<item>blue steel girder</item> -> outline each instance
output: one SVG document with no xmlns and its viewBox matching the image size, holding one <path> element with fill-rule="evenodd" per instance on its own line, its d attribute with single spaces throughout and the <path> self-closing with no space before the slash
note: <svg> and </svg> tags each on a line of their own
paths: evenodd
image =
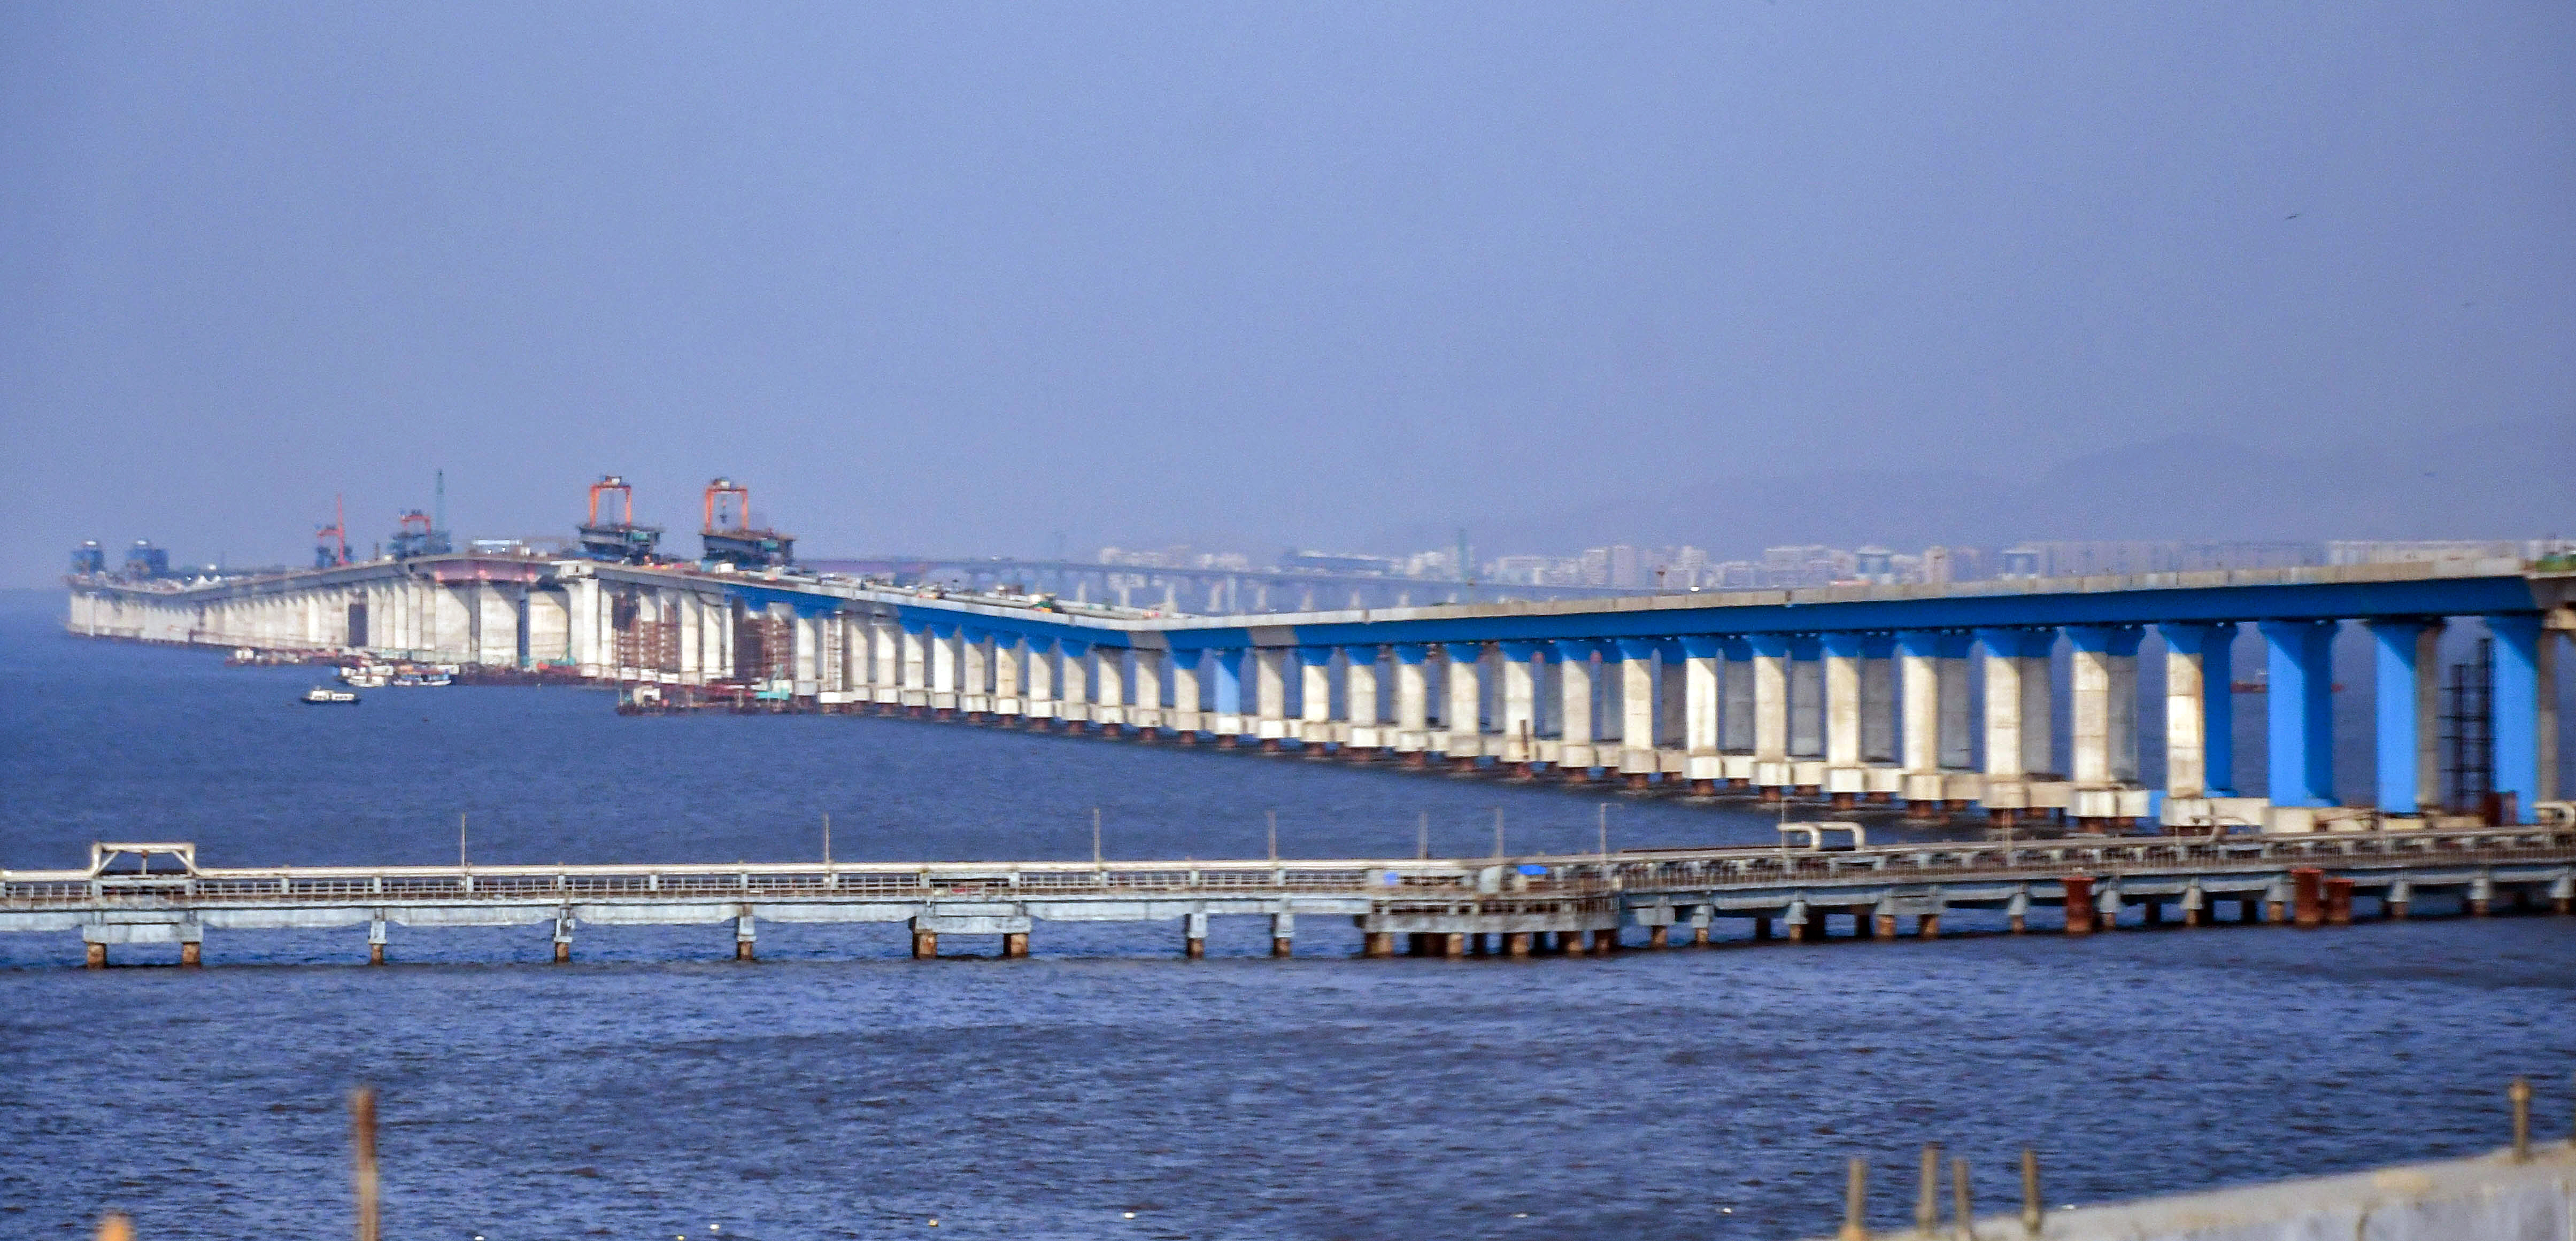
<svg viewBox="0 0 2576 1241">
<path fill-rule="evenodd" d="M 2519 576 L 2112 591 L 1978 595 L 1927 599 L 1578 611 L 1340 622 L 1281 627 L 1279 644 L 1564 639 L 1656 638 L 1705 634 L 1734 636 L 1808 634 L 1830 631 L 1972 630 L 1998 627 L 2135 626 L 2162 623 L 2470 615 L 2536 612 L 2540 607 L 2529 579 Z M 1235 645 L 1248 643 L 1252 630 L 1171 630 L 1173 645 Z"/>
<path fill-rule="evenodd" d="M 721 587 L 728 598 L 741 600 L 750 611 L 764 611 L 773 603 L 784 603 L 791 607 L 800 619 L 811 619 L 840 612 L 848 602 L 840 597 L 726 580 Z"/>
</svg>

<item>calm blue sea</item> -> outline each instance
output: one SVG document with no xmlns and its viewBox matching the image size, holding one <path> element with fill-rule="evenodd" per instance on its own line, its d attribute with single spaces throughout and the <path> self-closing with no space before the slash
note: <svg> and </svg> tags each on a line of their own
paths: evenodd
<svg viewBox="0 0 2576 1241">
<path fill-rule="evenodd" d="M 1984 1202 L 2006 1206 L 2021 1145 L 2042 1151 L 2053 1202 L 2089 1201 L 2479 1149 L 2505 1140 L 2505 1080 L 2539 1078 L 2547 1136 L 2566 1126 L 2576 1004 L 2576 919 L 2518 917 L 2307 931 L 2243 928 L 1632 953 L 1610 960 L 1357 961 L 1354 931 L 1301 919 L 1298 959 L 1269 961 L 1262 923 L 1219 921 L 1208 962 L 1178 960 L 1179 928 L 1038 926 L 1033 960 L 905 960 L 900 928 L 763 927 L 758 964 L 730 962 L 730 928 L 584 930 L 573 967 L 549 966 L 547 930 L 394 930 L 393 967 L 367 969 L 363 931 L 210 935 L 203 971 L 169 969 L 176 949 L 120 948 L 116 970 L 83 972 L 76 936 L 0 936 L 0 1237 L 82 1237 L 103 1208 L 132 1212 L 143 1239 L 347 1236 L 345 1090 L 363 1080 L 382 1091 L 388 1237 L 456 1241 L 549 1238 L 1776 1238 L 1830 1231 L 1848 1155 L 1875 1161 L 1881 1221 L 1906 1217 L 1915 1147 L 1937 1139 L 1974 1161 Z M 723 860 L 817 856 L 826 812 L 837 858 L 1084 857 L 1096 806 L 1113 856 L 1257 856 L 1275 811 L 1284 853 L 1409 853 L 1427 813 L 1435 851 L 1485 852 L 1499 806 L 1514 849 L 1590 847 L 1601 796 L 1320 763 L 853 717 L 618 718 L 606 693 L 552 689 L 378 690 L 354 711 L 297 706 L 310 670 L 223 668 L 215 655 L 63 638 L 58 594 L 0 593 L 0 866 L 76 866 L 93 838 L 191 840 L 209 864 L 453 860 L 460 813 L 477 861 Z M 1767 840 L 1764 814 L 1610 797 L 1614 845 Z"/>
</svg>

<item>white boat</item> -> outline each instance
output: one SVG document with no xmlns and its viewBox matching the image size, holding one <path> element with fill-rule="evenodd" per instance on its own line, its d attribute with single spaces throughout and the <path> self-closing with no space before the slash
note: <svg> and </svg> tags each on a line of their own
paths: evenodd
<svg viewBox="0 0 2576 1241">
<path fill-rule="evenodd" d="M 359 694 L 350 691 L 330 689 L 322 686 L 315 686 L 302 696 L 301 701 L 308 705 L 341 704 L 354 705 L 359 702 Z"/>
</svg>

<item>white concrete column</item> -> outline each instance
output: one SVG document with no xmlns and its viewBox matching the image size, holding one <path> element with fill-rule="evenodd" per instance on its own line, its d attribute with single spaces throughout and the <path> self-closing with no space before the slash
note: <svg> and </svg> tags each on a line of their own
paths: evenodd
<svg viewBox="0 0 2576 1241">
<path fill-rule="evenodd" d="M 1757 762 L 1786 763 L 1790 750 L 1790 638 L 1784 634 L 1760 634 L 1749 637 L 1753 647 L 1752 680 L 1753 753 Z"/>
<path fill-rule="evenodd" d="M 1426 665 L 1430 650 L 1426 644 L 1399 643 L 1394 645 L 1396 738 L 1394 748 L 1401 753 L 1420 753 L 1428 748 L 1428 702 Z"/>
<path fill-rule="evenodd" d="M 1820 760 L 1824 757 L 1822 669 L 1819 638 L 1812 635 L 1799 635 L 1791 640 L 1789 662 L 1790 733 L 1788 751 L 1792 759 Z"/>
<path fill-rule="evenodd" d="M 992 672 L 993 636 L 989 631 L 977 629 L 960 629 L 960 709 L 980 716 L 992 709 L 990 688 Z"/>
<path fill-rule="evenodd" d="M 871 648 L 872 682 L 875 701 L 881 704 L 893 705 L 902 702 L 901 635 L 897 622 L 887 616 L 872 619 L 869 627 Z M 722 636 L 720 623 L 718 637 Z M 730 651 L 727 644 L 722 649 Z"/>
<path fill-rule="evenodd" d="M 2165 735 L 2166 793 L 2169 798 L 2199 798 L 2209 795 L 2210 724 L 2207 678 L 2210 670 L 2207 649 L 2214 642 L 2233 641 L 2234 627 L 2171 624 L 2159 626 L 2165 647 Z"/>
<path fill-rule="evenodd" d="M 1171 652 L 1172 705 L 1168 725 L 1186 741 L 1193 740 L 1198 733 L 1204 731 L 1203 706 L 1204 698 L 1201 686 L 1201 666 L 1205 656 L 1201 649 L 1176 650 Z"/>
<path fill-rule="evenodd" d="M 1024 655 L 1020 639 L 1017 634 L 1001 633 L 996 635 L 992 656 L 993 678 L 993 712 L 1003 716 L 1020 716 L 1025 714 L 1025 698 L 1022 669 Z"/>
<path fill-rule="evenodd" d="M 597 645 L 597 614 L 603 601 L 599 583 L 595 578 L 581 577 L 567 582 L 567 605 L 570 618 L 571 656 L 581 676 L 594 679 L 602 675 L 602 657 Z M 386 640 L 371 643 L 378 646 L 395 647 L 405 645 L 401 631 L 403 609 L 398 603 L 386 608 Z M 375 613 L 371 610 L 371 630 L 375 623 Z"/>
<path fill-rule="evenodd" d="M 1653 773 L 1657 766 L 1655 726 L 1659 698 L 1654 660 L 1656 644 L 1646 639 L 1618 639 L 1613 646 L 1619 656 L 1618 671 L 1621 740 L 1617 766 L 1622 775 L 1637 777 Z"/>
<path fill-rule="evenodd" d="M 1121 726 L 1126 722 L 1126 703 L 1125 648 L 1096 644 L 1092 649 L 1093 683 L 1091 687 L 1091 718 L 1106 729 Z"/>
<path fill-rule="evenodd" d="M 1730 636 L 1720 640 L 1721 660 L 1720 696 L 1722 704 L 1720 724 L 1722 750 L 1727 753 L 1749 755 L 1757 751 L 1756 692 L 1751 640 L 1741 636 Z"/>
<path fill-rule="evenodd" d="M 1057 685 L 1056 717 L 1073 722 L 1078 731 L 1081 723 L 1092 718 L 1092 700 L 1088 672 L 1090 644 L 1069 639 L 1059 639 L 1057 643 L 1059 657 L 1056 661 Z"/>
<path fill-rule="evenodd" d="M 1991 778 L 2020 779 L 2028 774 L 2024 761 L 2026 752 L 2023 736 L 2022 652 L 2034 631 L 2010 628 L 1978 629 L 1976 637 L 1984 674 L 1985 736 L 1984 773 Z"/>
<path fill-rule="evenodd" d="M 2049 651 L 2056 639 L 2055 631 L 2045 631 L 2035 641 L 2035 653 L 2026 653 L 2018 662 L 2017 682 L 2022 696 L 2021 721 L 2024 771 L 2034 775 L 2059 775 L 2054 752 L 2054 663 Z"/>
<path fill-rule="evenodd" d="M 1941 758 L 1940 723 L 1942 719 L 1937 651 L 1942 635 L 1934 631 L 1902 631 L 1898 636 L 1903 727 L 1902 766 L 1910 774 L 1938 772 Z"/>
<path fill-rule="evenodd" d="M 1333 646 L 1298 647 L 1295 654 L 1300 682 L 1300 704 L 1298 737 L 1302 744 L 1319 747 L 1333 740 L 1331 704 Z"/>
<path fill-rule="evenodd" d="M 1356 645 L 1343 648 L 1343 686 L 1345 721 L 1348 731 L 1344 746 L 1351 751 L 1367 751 L 1385 746 L 1389 739 L 1384 736 L 1378 686 L 1377 665 L 1380 653 L 1375 645 Z"/>
<path fill-rule="evenodd" d="M 2073 779 L 2077 785 L 2106 786 L 2136 782 L 2136 651 L 2140 635 L 2137 629 L 2106 626 L 2069 627 L 2066 632 L 2074 645 L 2072 697 Z"/>
<path fill-rule="evenodd" d="M 1164 685 L 1163 671 L 1164 651 L 1137 646 L 1130 649 L 1132 668 L 1127 722 L 1131 728 L 1154 730 L 1165 727 L 1166 715 L 1163 703 Z"/>
<path fill-rule="evenodd" d="M 1255 734 L 1265 749 L 1276 749 L 1278 742 L 1288 735 L 1285 698 L 1287 661 L 1291 656 L 1287 647 L 1256 647 L 1254 653 L 1256 726 Z"/>
<path fill-rule="evenodd" d="M 906 707 L 927 708 L 930 691 L 926 632 L 924 626 L 902 625 L 899 629 L 902 664 L 901 668 L 902 702 Z"/>
<path fill-rule="evenodd" d="M 1682 748 L 1686 736 L 1687 710 L 1686 660 L 1680 639 L 1664 638 L 1656 643 L 1656 679 L 1659 701 L 1655 731 L 1658 750 L 1676 750 Z"/>
<path fill-rule="evenodd" d="M 1825 706 L 1825 757 L 1829 770 L 1858 768 L 1862 760 L 1862 634 L 1851 632 L 1829 632 L 1821 635 Z"/>
<path fill-rule="evenodd" d="M 1970 768 L 1972 755 L 1971 704 L 1966 634 L 1944 634 L 1942 652 L 1936 664 L 1940 715 L 1940 742 L 1938 751 L 1941 765 L 1946 770 L 1966 770 Z M 2134 693 L 2134 668 L 2133 664 L 2131 684 Z"/>
<path fill-rule="evenodd" d="M 1715 790 L 1715 781 L 1725 778 L 1721 750 L 1721 641 L 1715 637 L 1697 636 L 1682 639 L 1684 657 L 1685 705 L 1682 742 L 1685 750 L 1684 771 L 1694 793 L 1707 794 Z"/>
<path fill-rule="evenodd" d="M 934 625 L 929 629 L 928 654 L 930 665 L 930 706 L 942 713 L 953 711 L 957 706 L 960 690 L 960 636 L 954 625 Z"/>
<path fill-rule="evenodd" d="M 1445 715 L 1446 737 L 1441 749 L 1448 758 L 1470 760 L 1482 754 L 1482 683 L 1481 672 L 1482 643 L 1443 643 L 1448 697 Z"/>
<path fill-rule="evenodd" d="M 1025 714 L 1032 720 L 1045 720 L 1057 718 L 1059 711 L 1055 681 L 1054 639 L 1032 637 L 1027 640 L 1027 652 L 1022 669 L 1026 690 Z"/>
<path fill-rule="evenodd" d="M 1538 680 L 1544 664 L 1532 664 L 1540 655 L 1540 643 L 1525 641 L 1497 642 L 1496 648 L 1501 657 L 1497 747 L 1494 751 L 1499 762 L 1508 763 L 1526 774 L 1526 765 L 1536 760 Z"/>
<path fill-rule="evenodd" d="M 1587 640 L 1555 641 L 1555 672 L 1559 685 L 1559 747 L 1558 770 L 1570 776 L 1586 776 L 1589 769 L 1599 764 L 1593 711 L 1596 644 Z"/>
</svg>

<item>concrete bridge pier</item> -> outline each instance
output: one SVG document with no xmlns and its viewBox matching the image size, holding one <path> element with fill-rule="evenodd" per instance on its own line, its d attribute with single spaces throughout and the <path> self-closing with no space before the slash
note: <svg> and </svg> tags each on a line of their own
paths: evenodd
<svg viewBox="0 0 2576 1241">
<path fill-rule="evenodd" d="M 1203 725 L 1201 678 L 1202 652 L 1197 649 L 1176 649 L 1169 652 L 1172 682 L 1173 706 L 1168 720 L 1180 745 L 1196 745 Z"/>
<path fill-rule="evenodd" d="M 1835 809 L 1852 809 L 1867 791 L 1867 774 L 1862 765 L 1863 675 L 1865 633 L 1839 630 L 1821 636 L 1823 667 L 1825 789 Z"/>
<path fill-rule="evenodd" d="M 749 913 L 737 917 L 735 932 L 735 960 L 742 962 L 750 962 L 756 959 L 756 934 L 754 918 Z"/>
<path fill-rule="evenodd" d="M 386 964 L 387 924 L 383 918 L 370 920 L 368 932 L 369 965 L 380 966 Z"/>
<path fill-rule="evenodd" d="M 2086 876 L 2066 876 L 2061 881 L 2065 919 L 2065 934 L 2072 936 L 2089 935 L 2097 928 L 2093 898 L 2093 880 Z"/>
<path fill-rule="evenodd" d="M 1246 730 L 1244 713 L 1243 672 L 1247 652 L 1242 648 L 1221 648 L 1211 651 L 1213 716 L 1211 728 L 1217 747 L 1229 749 L 1237 747 Z"/>
<path fill-rule="evenodd" d="M 1791 639 L 1787 634 L 1755 634 L 1747 638 L 1751 648 L 1752 782 L 1765 802 L 1780 801 L 1794 784 L 1791 757 Z"/>
<path fill-rule="evenodd" d="M 1119 735 L 1125 725 L 1127 700 L 1125 647 L 1098 645 L 1091 649 L 1092 678 L 1089 715 L 1096 729 L 1102 736 L 1113 737 Z"/>
<path fill-rule="evenodd" d="M 1058 709 L 1055 681 L 1054 639 L 1033 637 L 1027 640 L 1025 675 L 1027 699 L 1024 708 L 1024 727 L 1030 731 L 1047 731 L 1051 726 Z"/>
<path fill-rule="evenodd" d="M 1187 959 L 1196 960 L 1205 957 L 1208 923 L 1208 915 L 1202 911 L 1184 915 L 1184 954 Z"/>
<path fill-rule="evenodd" d="M 1591 770 L 1597 763 L 1595 714 L 1596 676 L 1595 658 L 1601 648 L 1590 640 L 1560 640 L 1552 643 L 1559 693 L 1558 713 L 1560 734 L 1555 768 L 1565 783 L 1582 784 L 1591 782 Z"/>
<path fill-rule="evenodd" d="M 1058 648 L 1056 710 L 1063 731 L 1076 734 L 1084 732 L 1093 718 L 1092 691 L 1088 674 L 1092 643 L 1068 638 L 1059 638 L 1056 644 Z"/>
<path fill-rule="evenodd" d="M 1271 915 L 1271 955 L 1275 958 L 1285 958 L 1293 956 L 1294 927 L 1294 913 L 1281 912 Z"/>
<path fill-rule="evenodd" d="M 1483 643 L 1441 643 L 1446 694 L 1445 728 L 1439 747 L 1452 770 L 1463 774 L 1475 771 L 1482 753 Z"/>
<path fill-rule="evenodd" d="M 1380 648 L 1374 644 L 1354 644 L 1342 648 L 1345 711 L 1347 731 L 1339 753 L 1344 759 L 1356 762 L 1374 761 L 1389 745 L 1381 708 L 1378 672 Z"/>
<path fill-rule="evenodd" d="M 1286 714 L 1286 666 L 1289 656 L 1285 648 L 1254 648 L 1252 653 L 1255 678 L 1255 732 L 1260 752 L 1274 756 L 1282 751 L 1281 742 L 1289 735 Z"/>
<path fill-rule="evenodd" d="M 1524 780 L 1533 778 L 1533 766 L 1537 760 L 1536 745 L 1538 690 L 1540 681 L 1544 679 L 1544 663 L 1532 664 L 1540 657 L 1541 643 L 1525 641 L 1503 641 L 1495 644 L 1500 657 L 1499 711 L 1495 753 L 1497 763 L 1508 768 L 1514 778 Z"/>
</svg>

